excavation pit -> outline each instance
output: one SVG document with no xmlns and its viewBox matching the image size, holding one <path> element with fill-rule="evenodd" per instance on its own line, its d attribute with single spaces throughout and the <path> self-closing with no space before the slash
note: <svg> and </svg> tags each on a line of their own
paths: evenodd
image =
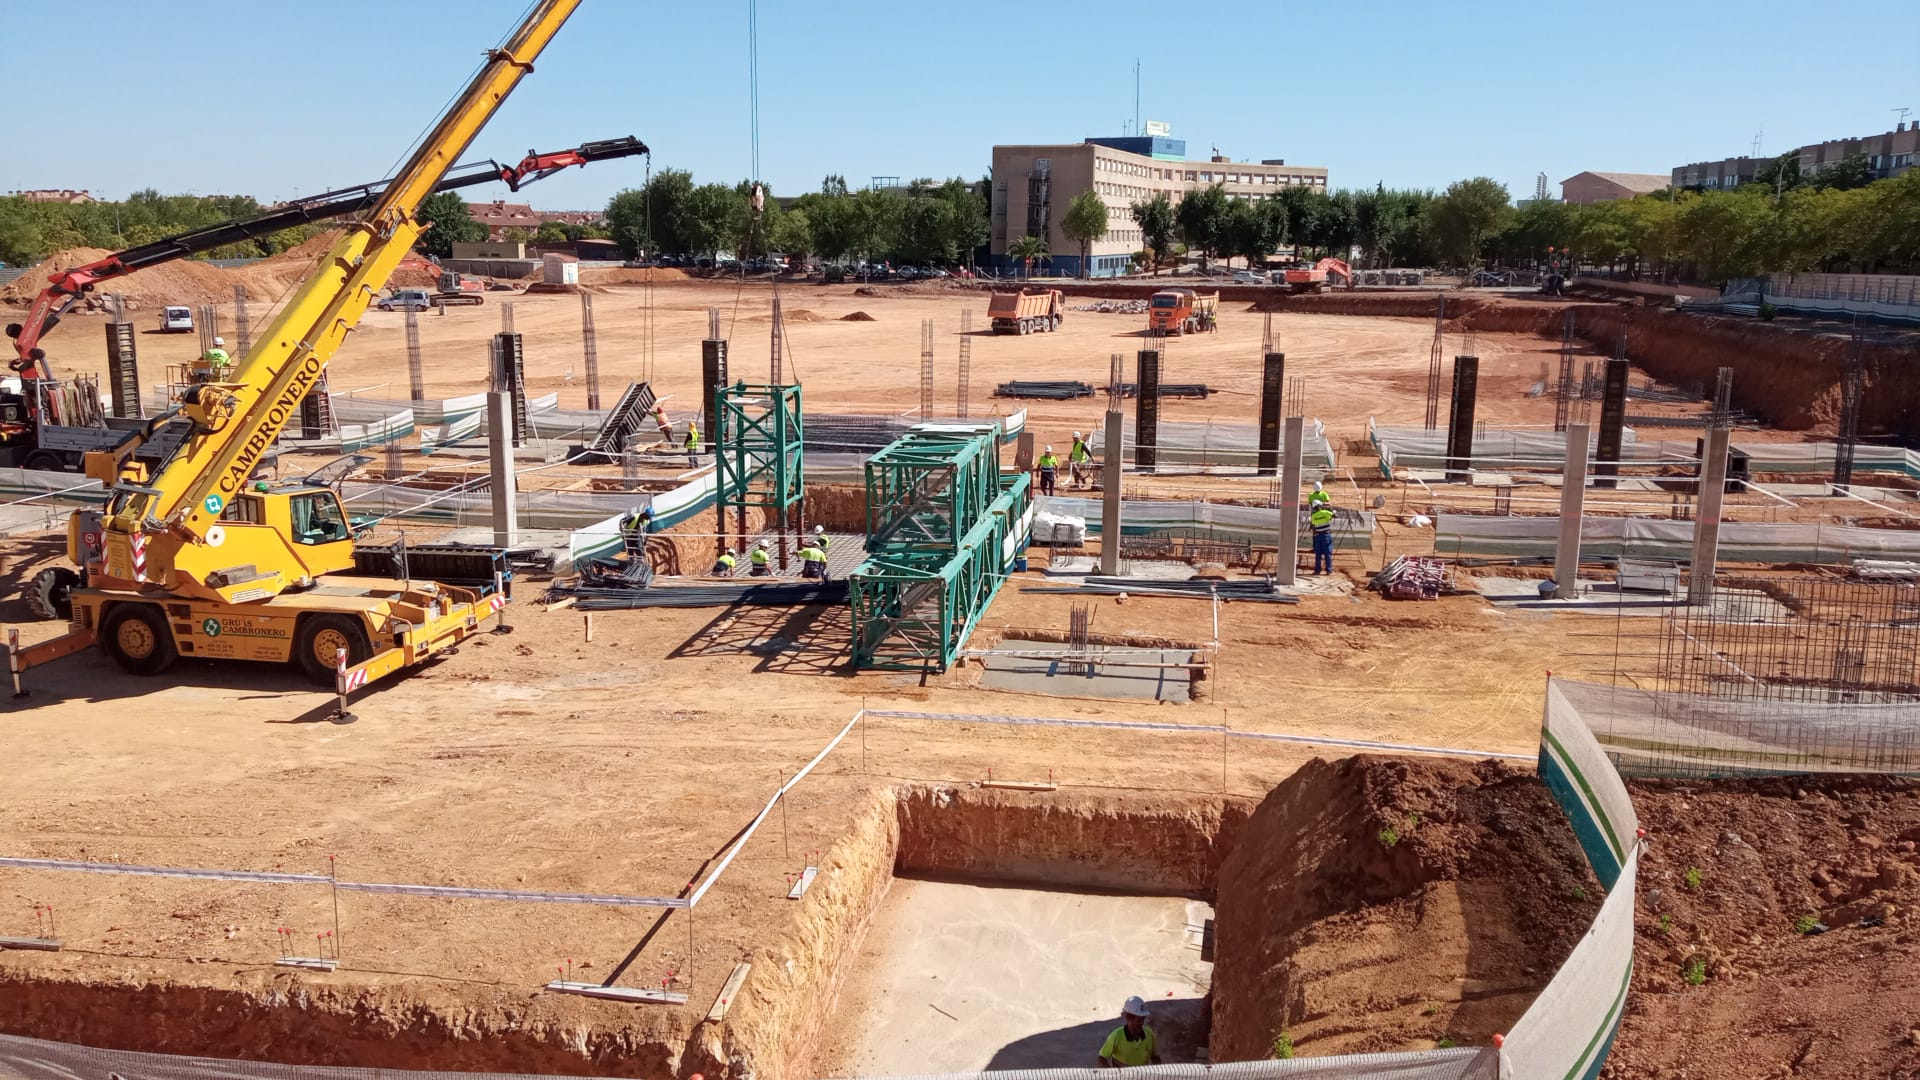
<svg viewBox="0 0 1920 1080">
<path fill-rule="evenodd" d="M 910 1075 L 914 1073 L 1089 1066 L 1107 1035 L 1119 1024 L 1120 1004 L 1131 994 L 1148 1002 L 1160 1056 L 1168 1063 L 1192 1062 L 1203 1045 L 1204 1003 L 1212 967 L 1203 950 L 1212 908 L 1203 901 L 1088 891 L 1062 891 L 916 878 L 898 878 L 868 932 L 827 1030 L 841 1048 L 822 1070 L 834 1076 Z"/>
<path fill-rule="evenodd" d="M 51 953 L 0 962 L 0 1031 L 87 1045 L 289 1063 L 536 1073 L 800 1080 L 809 1077 L 1090 1064 L 1129 994 L 1147 999 L 1166 1063 L 1262 1059 L 1282 1029 L 1304 1056 L 1485 1044 L 1514 1023 L 1589 926 L 1602 894 L 1553 800 L 1532 773 L 1501 763 L 1362 757 L 1309 761 L 1259 801 L 1234 796 L 1087 788 L 1023 791 L 968 784 L 888 784 L 854 773 L 820 775 L 820 787 L 842 783 L 830 821 L 797 807 L 796 823 L 816 821 L 832 837 L 804 857 L 818 871 L 804 898 L 787 900 L 782 843 L 763 829 L 701 911 L 699 937 L 678 912 L 636 952 L 636 972 L 693 949 L 698 973 L 686 1005 L 638 1005 L 539 992 L 535 979 L 492 987 L 420 981 L 347 963 L 331 974 L 199 965 L 136 983 L 122 978 L 120 963 Z M 587 982 L 602 980 L 642 927 L 629 919 L 585 969 Z M 751 968 L 735 991 L 722 986 L 739 963 Z M 364 943 L 378 923 L 349 919 Z M 732 994 L 720 1019 L 706 1019 L 724 994 Z"/>
</svg>

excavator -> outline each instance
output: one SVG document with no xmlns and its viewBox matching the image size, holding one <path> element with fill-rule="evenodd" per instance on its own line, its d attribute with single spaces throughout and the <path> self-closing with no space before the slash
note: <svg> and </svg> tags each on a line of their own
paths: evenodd
<svg viewBox="0 0 1920 1080">
<path fill-rule="evenodd" d="M 1303 265 L 1283 270 L 1284 281 L 1294 293 L 1316 292 L 1339 284 L 1351 289 L 1355 286 L 1354 274 L 1348 262 L 1332 257 L 1326 257 L 1309 267 Z"/>
<path fill-rule="evenodd" d="M 403 167 L 341 234 L 312 275 L 294 293 L 225 381 L 189 385 L 177 405 L 113 448 L 85 454 L 86 473 L 108 486 L 104 508 L 75 511 L 67 527 L 68 556 L 86 575 L 64 598 L 71 611 L 68 633 L 24 649 L 9 632 L 9 665 L 17 694 L 24 671 L 96 644 L 130 673 L 159 674 L 183 657 L 293 663 L 318 683 L 335 685 L 341 696 L 454 648 L 507 601 L 501 590 L 416 580 L 394 572 L 358 574 L 353 534 L 336 490 L 321 479 L 278 484 L 256 479 L 254 472 L 371 302 L 424 231 L 416 212 L 579 4 L 579 0 L 539 0 L 419 143 Z M 135 454 L 144 439 L 183 419 L 185 435 L 162 459 L 150 465 Z M 22 349 L 22 357 L 36 366 L 45 360 Z"/>
</svg>

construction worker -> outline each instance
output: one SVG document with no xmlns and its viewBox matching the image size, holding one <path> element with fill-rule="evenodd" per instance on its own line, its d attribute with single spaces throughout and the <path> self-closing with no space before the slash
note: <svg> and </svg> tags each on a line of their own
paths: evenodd
<svg viewBox="0 0 1920 1080">
<path fill-rule="evenodd" d="M 1161 1063 L 1154 1031 L 1146 1025 L 1148 1010 L 1142 998 L 1136 995 L 1128 998 L 1123 1006 L 1123 1024 L 1111 1032 L 1101 1047 L 1098 1057 L 1098 1066 L 1114 1068 L 1156 1065 Z"/>
<path fill-rule="evenodd" d="M 771 575 L 769 546 L 767 540 L 763 538 L 758 540 L 750 553 L 750 577 L 766 577 Z"/>
<path fill-rule="evenodd" d="M 823 525 L 816 525 L 813 530 L 812 537 L 813 543 L 824 553 L 830 551 L 831 540 L 825 533 Z"/>
<path fill-rule="evenodd" d="M 225 342 L 223 336 L 215 336 L 212 340 L 212 345 L 202 355 L 201 359 L 205 366 L 205 377 L 207 381 L 220 382 L 225 380 L 232 366 L 232 360 L 225 348 Z"/>
<path fill-rule="evenodd" d="M 1047 445 L 1037 463 L 1037 468 L 1042 495 L 1050 496 L 1054 494 L 1057 469 L 1059 463 L 1051 445 Z"/>
<path fill-rule="evenodd" d="M 689 460 L 690 466 L 697 467 L 699 463 L 700 432 L 695 421 L 690 418 L 684 445 Z"/>
<path fill-rule="evenodd" d="M 1312 535 L 1313 565 L 1315 574 L 1331 574 L 1333 567 L 1333 525 L 1336 515 L 1330 504 L 1325 502 L 1315 505 L 1308 516 Z"/>
<path fill-rule="evenodd" d="M 824 583 L 828 580 L 827 567 L 827 555 L 818 545 L 816 540 L 809 538 L 797 553 L 802 561 L 802 577 L 808 579 L 817 580 Z"/>
<path fill-rule="evenodd" d="M 650 506 L 630 510 L 621 518 L 620 529 L 626 552 L 631 557 L 638 557 L 644 552 L 645 538 L 646 534 L 651 531 L 653 513 Z"/>
<path fill-rule="evenodd" d="M 653 414 L 657 427 L 661 434 L 663 442 L 670 445 L 672 440 L 672 425 L 662 404 L 656 403 Z"/>
<path fill-rule="evenodd" d="M 716 561 L 710 573 L 717 576 L 732 576 L 737 560 L 737 553 L 729 547 Z"/>
<path fill-rule="evenodd" d="M 1330 494 L 1325 491 L 1321 482 L 1317 481 L 1313 485 L 1313 489 L 1308 498 L 1308 505 L 1310 510 L 1322 505 L 1330 504 L 1331 498 Z"/>
<path fill-rule="evenodd" d="M 1071 482 L 1075 487 L 1085 486 L 1091 471 L 1091 456 L 1090 449 L 1081 433 L 1076 431 L 1073 435 L 1073 441 L 1069 453 L 1069 462 Z"/>
</svg>

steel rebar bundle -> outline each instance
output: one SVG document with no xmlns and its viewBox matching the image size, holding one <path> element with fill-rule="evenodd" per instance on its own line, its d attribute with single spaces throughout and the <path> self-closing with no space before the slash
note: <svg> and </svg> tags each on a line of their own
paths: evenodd
<svg viewBox="0 0 1920 1080">
<path fill-rule="evenodd" d="M 996 397 L 1065 400 L 1093 396 L 1094 388 L 1088 383 L 1072 380 L 1037 380 L 1031 381 L 1015 380 L 997 385 L 994 393 Z"/>
</svg>

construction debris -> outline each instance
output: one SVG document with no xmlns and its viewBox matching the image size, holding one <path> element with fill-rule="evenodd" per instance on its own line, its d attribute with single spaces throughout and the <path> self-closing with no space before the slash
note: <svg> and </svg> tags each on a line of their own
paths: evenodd
<svg viewBox="0 0 1920 1080">
<path fill-rule="evenodd" d="M 1103 299 L 1074 306 L 1069 310 L 1087 312 L 1136 315 L 1147 314 L 1149 302 L 1143 299 L 1121 300 Z"/>
<path fill-rule="evenodd" d="M 1389 599 L 1414 599 L 1435 600 L 1444 592 L 1451 591 L 1451 583 L 1446 565 L 1438 559 L 1402 555 L 1381 570 L 1373 579 L 1371 585 Z"/>
</svg>

